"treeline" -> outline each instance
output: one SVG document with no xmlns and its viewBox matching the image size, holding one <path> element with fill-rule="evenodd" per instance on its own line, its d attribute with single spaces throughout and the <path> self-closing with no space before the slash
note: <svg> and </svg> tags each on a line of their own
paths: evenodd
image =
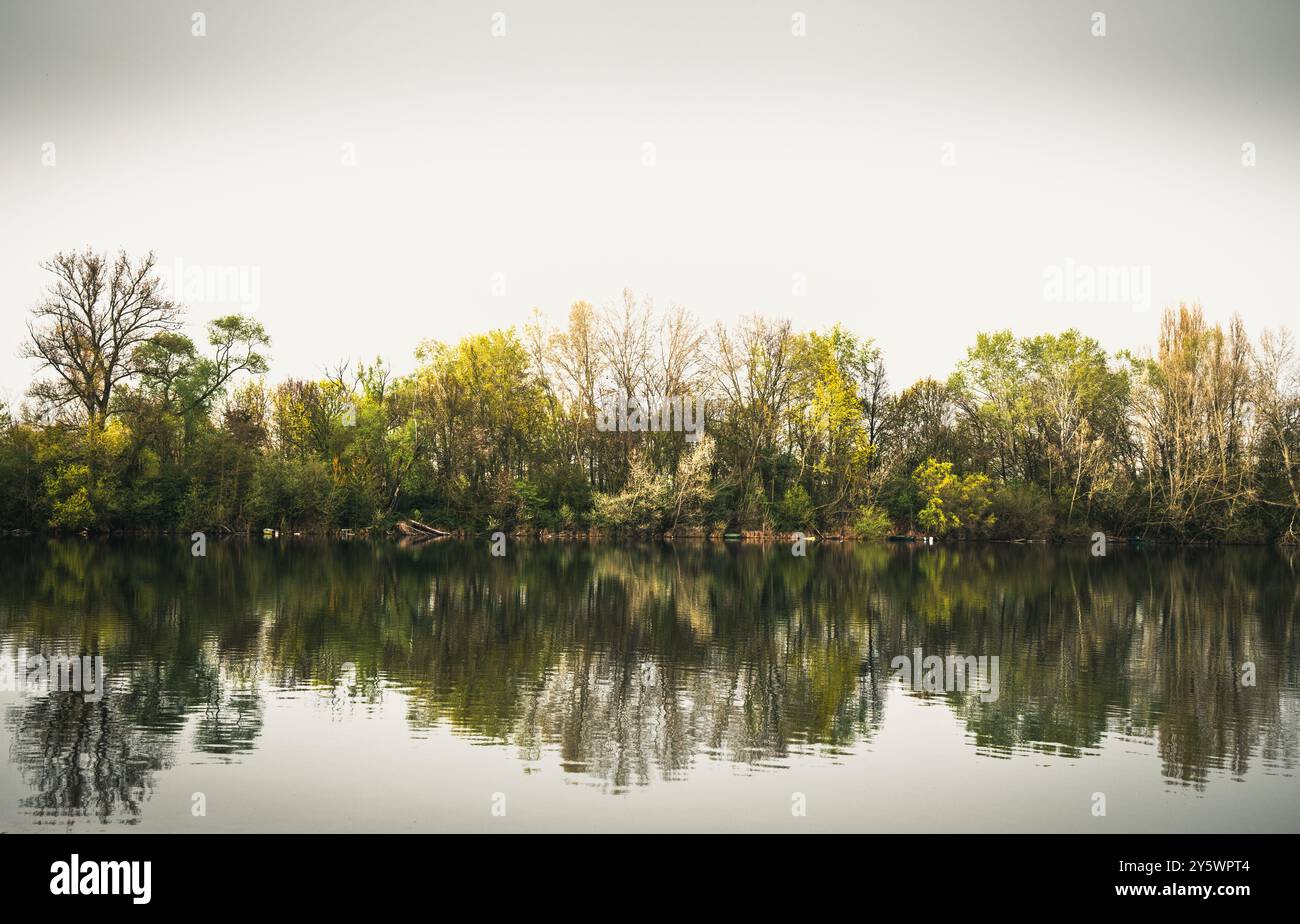
<svg viewBox="0 0 1300 924">
<path fill-rule="evenodd" d="M 233 315 L 210 323 L 203 348 L 182 333 L 183 310 L 164 293 L 151 256 L 135 261 L 86 253 L 58 254 L 44 266 L 53 276 L 48 294 L 33 310 L 25 353 L 44 370 L 25 403 L 0 418 L 0 527 L 71 530 L 205 528 L 217 530 L 385 528 L 404 516 L 456 530 L 703 532 L 798 530 L 866 536 L 909 530 L 974 538 L 1078 538 L 1101 528 L 1113 534 L 1225 542 L 1296 541 L 1300 498 L 1300 370 L 1289 333 L 1267 331 L 1252 342 L 1236 317 L 1226 328 L 1208 323 L 1198 305 L 1165 311 L 1155 347 L 1143 355 L 1111 354 L 1077 330 L 1020 339 L 1005 331 L 980 335 L 952 375 L 894 390 L 876 344 L 841 327 L 800 333 L 786 320 L 756 316 L 706 329 L 681 307 L 661 310 L 629 293 L 604 310 L 578 301 L 558 327 L 538 316 L 525 327 L 418 345 L 416 371 L 397 377 L 382 360 L 337 368 L 314 380 L 267 381 L 269 338 L 256 320 Z M 681 432 L 608 432 L 597 424 L 621 395 L 646 408 L 675 397 L 704 399 L 703 436 L 694 441 Z"/>
</svg>

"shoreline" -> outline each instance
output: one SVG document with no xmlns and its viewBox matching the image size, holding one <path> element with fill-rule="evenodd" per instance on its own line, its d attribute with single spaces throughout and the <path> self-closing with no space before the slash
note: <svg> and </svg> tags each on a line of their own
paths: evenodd
<svg viewBox="0 0 1300 924">
<path fill-rule="evenodd" d="M 440 535 L 414 536 L 395 529 L 313 529 L 274 531 L 272 536 L 255 531 L 209 530 L 176 527 L 151 530 L 105 530 L 72 532 L 56 530 L 0 530 L 0 539 L 78 539 L 95 540 L 172 538 L 189 542 L 200 531 L 209 539 L 264 541 L 320 540 L 382 542 L 411 547 L 440 542 L 491 541 L 493 532 L 447 531 Z M 583 531 L 518 530 L 504 534 L 511 542 L 574 543 L 633 546 L 654 543 L 704 543 L 764 545 L 789 545 L 797 541 L 796 531 L 771 531 L 749 530 L 733 533 L 699 530 L 663 533 L 627 533 L 598 529 Z M 1061 546 L 1091 545 L 1092 537 L 995 539 L 976 537 L 928 537 L 918 534 L 859 538 L 850 534 L 825 534 L 803 533 L 803 539 L 808 545 L 827 544 L 877 543 L 894 546 L 948 547 L 967 545 L 1010 545 Z M 1137 549 L 1153 546 L 1176 548 L 1212 548 L 1297 549 L 1300 544 L 1280 541 L 1264 542 L 1233 542 L 1105 535 L 1108 545 Z"/>
</svg>

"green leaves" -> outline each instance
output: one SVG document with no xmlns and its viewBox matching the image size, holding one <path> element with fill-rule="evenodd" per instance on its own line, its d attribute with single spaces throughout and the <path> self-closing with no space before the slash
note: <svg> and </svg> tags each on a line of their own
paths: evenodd
<svg viewBox="0 0 1300 924">
<path fill-rule="evenodd" d="M 994 517 L 989 511 L 991 504 L 989 493 L 991 479 L 985 474 L 970 474 L 963 477 L 954 473 L 952 462 L 939 462 L 930 457 L 916 469 L 913 475 L 923 506 L 916 519 L 921 526 L 938 535 L 957 533 L 969 538 L 981 535 L 994 523 Z"/>
</svg>

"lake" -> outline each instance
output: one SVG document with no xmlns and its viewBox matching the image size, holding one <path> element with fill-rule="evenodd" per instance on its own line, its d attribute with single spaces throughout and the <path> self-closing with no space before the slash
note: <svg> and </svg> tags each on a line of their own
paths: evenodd
<svg viewBox="0 0 1300 924">
<path fill-rule="evenodd" d="M 810 545 L 803 558 L 784 545 L 689 543 L 631 545 L 510 542 L 505 558 L 490 555 L 490 542 L 439 541 L 408 549 L 388 542 L 209 539 L 205 557 L 192 556 L 189 539 L 0 539 L 0 742 L 0 831 L 914 831 L 1300 832 L 1300 657 L 1298 555 L 1290 550 L 1117 548 L 1095 558 L 1087 546 L 855 543 Z M 55 658 L 85 656 L 81 687 L 59 689 Z M 95 657 L 103 658 L 102 695 L 91 688 Z"/>
</svg>

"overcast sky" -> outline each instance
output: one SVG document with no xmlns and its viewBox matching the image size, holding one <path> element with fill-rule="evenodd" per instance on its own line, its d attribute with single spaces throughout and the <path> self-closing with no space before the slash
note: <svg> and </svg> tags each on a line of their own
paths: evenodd
<svg viewBox="0 0 1300 924">
<path fill-rule="evenodd" d="M 272 378 L 319 374 L 326 362 L 382 355 L 408 370 L 416 342 L 523 322 L 535 305 L 559 320 L 574 299 L 606 303 L 627 287 L 691 309 L 707 322 L 754 312 L 789 315 L 804 329 L 840 321 L 884 346 L 895 384 L 949 371 L 978 330 L 1009 327 L 1021 335 L 1076 326 L 1115 349 L 1152 342 L 1161 305 L 1199 298 L 1214 319 L 1240 312 L 1252 333 L 1299 318 L 1300 205 L 1300 2 L 816 2 L 812 0 L 477 2 L 3 2 L 0 13 L 0 399 L 19 399 L 34 368 L 15 357 L 44 280 L 37 263 L 64 248 L 155 250 L 164 267 L 243 268 L 258 283 L 256 312 L 273 338 Z M 1049 296 L 1044 278 L 1074 267 L 1134 267 L 1150 273 L 1149 311 L 1071 291 Z M 237 307 L 205 292 L 189 300 L 196 323 Z M 206 35 L 194 36 L 193 9 L 204 12 Z M 1093 36 L 1096 9 L 1106 13 L 1104 37 Z M 804 13 L 806 36 L 792 35 L 795 12 Z M 1255 166 L 1243 165 L 1244 144 L 1254 144 Z M 504 36 L 493 36 L 495 12 L 504 13 Z"/>
</svg>

